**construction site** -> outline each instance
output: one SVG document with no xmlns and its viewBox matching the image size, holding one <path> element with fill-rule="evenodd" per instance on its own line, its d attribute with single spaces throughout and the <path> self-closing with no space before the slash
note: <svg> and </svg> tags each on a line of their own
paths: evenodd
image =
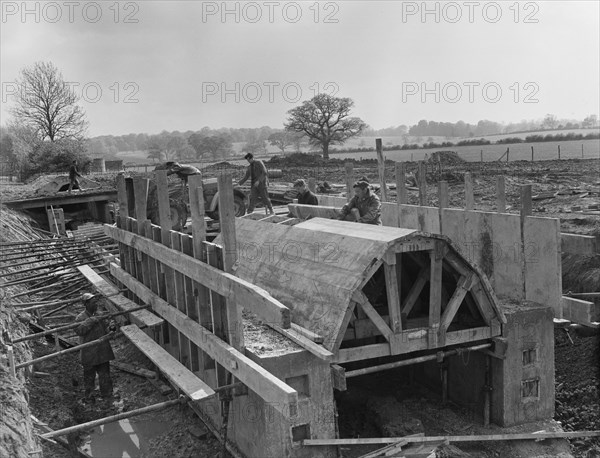
<svg viewBox="0 0 600 458">
<path fill-rule="evenodd" d="M 65 177 L 41 176 L 28 183 L 2 183 L 0 258 L 0 457 L 6 457 L 363 457 L 600 457 L 600 164 L 598 160 L 466 162 L 447 151 L 420 162 L 385 162 L 378 139 L 378 161 L 330 161 L 313 168 L 305 163 L 276 162 L 278 172 L 269 189 L 276 214 L 268 215 L 262 206 L 246 214 L 248 188 L 233 185 L 246 167 L 223 163 L 207 168 L 184 183 L 163 171 L 109 173 L 101 169 L 81 179 L 82 191 L 66 192 Z M 114 396 L 85 403 L 75 319 L 83 309 L 84 292 L 102 298 L 102 315 L 115 321 L 117 330 L 85 346 L 110 340 L 116 358 L 110 362 Z M 381 200 L 381 226 L 338 220 L 341 208 L 353 197 L 353 183 L 364 178 Z M 292 182 L 302 177 L 318 198 L 318 206 L 298 204 Z"/>
</svg>

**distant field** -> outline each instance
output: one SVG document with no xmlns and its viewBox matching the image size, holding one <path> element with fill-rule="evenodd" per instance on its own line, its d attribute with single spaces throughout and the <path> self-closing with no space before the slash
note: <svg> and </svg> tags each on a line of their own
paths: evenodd
<svg viewBox="0 0 600 458">
<path fill-rule="evenodd" d="M 457 152 L 468 161 L 480 161 L 480 153 L 483 148 L 484 161 L 494 161 L 510 146 L 510 160 L 531 160 L 531 146 L 534 146 L 536 160 L 554 159 L 558 156 L 557 145 L 561 144 L 561 158 L 581 158 L 581 144 L 584 145 L 584 158 L 590 158 L 599 157 L 599 140 L 528 143 L 505 145 L 493 145 L 454 147 L 445 148 L 389 151 L 385 151 L 386 158 L 396 160 L 409 160 L 412 153 L 414 160 L 419 160 L 434 151 L 449 149 Z M 473 138 L 482 138 L 494 142 L 502 138 L 513 137 L 524 138 L 531 135 L 565 134 L 569 133 L 582 134 L 598 133 L 599 129 L 573 129 L 567 130 L 544 131 L 493 135 Z M 153 162 L 147 158 L 148 151 L 130 151 L 117 153 L 116 157 L 125 163 L 148 164 Z M 375 148 L 375 137 L 357 137 L 349 140 L 342 145 L 333 145 L 332 149 L 353 148 Z M 363 152 L 359 153 L 331 153 L 332 157 L 339 158 L 376 158 L 375 152 Z M 432 141 L 436 143 L 449 142 L 455 143 L 468 138 L 447 138 L 439 136 L 422 136 L 420 142 L 427 142 Z M 404 144 L 404 139 L 400 136 L 383 136 L 382 141 L 384 147 Z M 245 142 L 233 142 L 232 147 L 236 157 L 241 156 Z M 269 155 L 281 154 L 277 147 L 267 145 L 267 151 Z M 417 143 L 417 137 L 409 136 L 408 143 Z M 309 152 L 312 148 L 305 147 L 301 148 L 301 152 Z M 288 148 L 285 153 L 291 153 L 293 148 Z"/>
<path fill-rule="evenodd" d="M 510 148 L 509 161 L 531 160 L 531 147 L 534 146 L 534 160 L 545 160 L 558 159 L 558 145 L 561 150 L 561 159 L 589 158 L 600 158 L 600 140 L 596 140 L 524 143 L 505 145 L 465 146 L 457 147 L 425 149 L 384 151 L 384 157 L 389 160 L 400 161 L 423 160 L 434 152 L 442 150 L 451 150 L 457 152 L 460 157 L 468 161 L 479 161 L 483 150 L 483 161 L 496 161 Z M 376 152 L 362 152 L 360 153 L 341 153 L 331 154 L 332 158 L 343 159 L 347 158 L 356 159 L 376 159 Z M 582 154 L 582 144 L 583 146 L 583 157 Z"/>
</svg>

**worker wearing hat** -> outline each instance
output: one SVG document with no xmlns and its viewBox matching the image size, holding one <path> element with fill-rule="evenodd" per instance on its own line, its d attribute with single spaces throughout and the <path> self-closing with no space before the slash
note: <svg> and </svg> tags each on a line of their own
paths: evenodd
<svg viewBox="0 0 600 458">
<path fill-rule="evenodd" d="M 378 197 L 371 191 L 369 182 L 361 180 L 353 184 L 354 196 L 347 204 L 343 206 L 338 217 L 339 220 L 344 220 L 376 225 L 381 225 L 381 203 Z"/>
<path fill-rule="evenodd" d="M 252 153 L 248 153 L 243 157 L 250 163 L 243 178 L 238 183 L 239 187 L 249 179 L 250 179 L 251 187 L 249 200 L 248 213 L 252 213 L 259 198 L 260 198 L 270 214 L 274 214 L 273 208 L 268 193 L 268 177 L 267 170 L 263 162 L 259 160 L 255 160 Z"/>
<path fill-rule="evenodd" d="M 298 204 L 311 205 L 318 205 L 318 200 L 316 195 L 309 190 L 304 179 L 299 179 L 294 182 L 293 186 L 297 193 Z"/>
<path fill-rule="evenodd" d="M 85 396 L 87 399 L 91 399 L 95 386 L 96 375 L 98 375 L 101 396 L 106 399 L 111 398 L 113 390 L 112 381 L 110 375 L 110 361 L 115 359 L 114 354 L 109 341 L 107 340 L 96 345 L 81 349 L 81 361 L 83 368 L 83 373 Z M 80 336 L 80 344 L 90 342 L 98 339 L 104 336 L 109 332 L 114 332 L 116 329 L 114 322 L 107 323 L 106 320 L 96 315 L 101 298 L 88 293 L 84 293 L 81 298 L 86 309 L 76 317 L 76 322 L 82 322 L 79 326 L 75 328 L 76 334 Z"/>
</svg>

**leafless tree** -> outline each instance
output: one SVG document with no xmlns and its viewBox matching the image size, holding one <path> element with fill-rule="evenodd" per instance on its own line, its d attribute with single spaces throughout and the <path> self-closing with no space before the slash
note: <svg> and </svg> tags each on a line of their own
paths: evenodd
<svg viewBox="0 0 600 458">
<path fill-rule="evenodd" d="M 71 139 L 80 140 L 84 138 L 88 125 L 83 108 L 78 105 L 79 98 L 68 83 L 64 81 L 62 75 L 55 65 L 50 62 L 37 62 L 32 67 L 24 68 L 17 82 L 19 90 L 16 95 L 15 105 L 10 109 L 15 122 L 35 131 L 39 140 L 47 140 L 54 142 L 64 139 Z"/>
</svg>

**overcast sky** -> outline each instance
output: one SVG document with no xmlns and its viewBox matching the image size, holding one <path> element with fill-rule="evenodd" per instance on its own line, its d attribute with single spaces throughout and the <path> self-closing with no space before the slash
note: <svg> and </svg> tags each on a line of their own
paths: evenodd
<svg viewBox="0 0 600 458">
<path fill-rule="evenodd" d="M 2 1 L 0 76 L 2 84 L 1 124 L 5 126 L 19 71 L 37 61 L 52 61 L 79 93 L 90 123 L 89 136 L 180 130 L 198 130 L 204 127 L 282 127 L 288 110 L 322 91 L 355 100 L 354 113 L 374 128 L 416 124 L 420 119 L 474 123 L 481 119 L 505 122 L 542 118 L 548 112 L 562 118 L 582 119 L 599 111 L 600 1 L 484 2 L 420 2 L 382 1 L 290 2 L 103 1 L 27 2 Z"/>
</svg>

